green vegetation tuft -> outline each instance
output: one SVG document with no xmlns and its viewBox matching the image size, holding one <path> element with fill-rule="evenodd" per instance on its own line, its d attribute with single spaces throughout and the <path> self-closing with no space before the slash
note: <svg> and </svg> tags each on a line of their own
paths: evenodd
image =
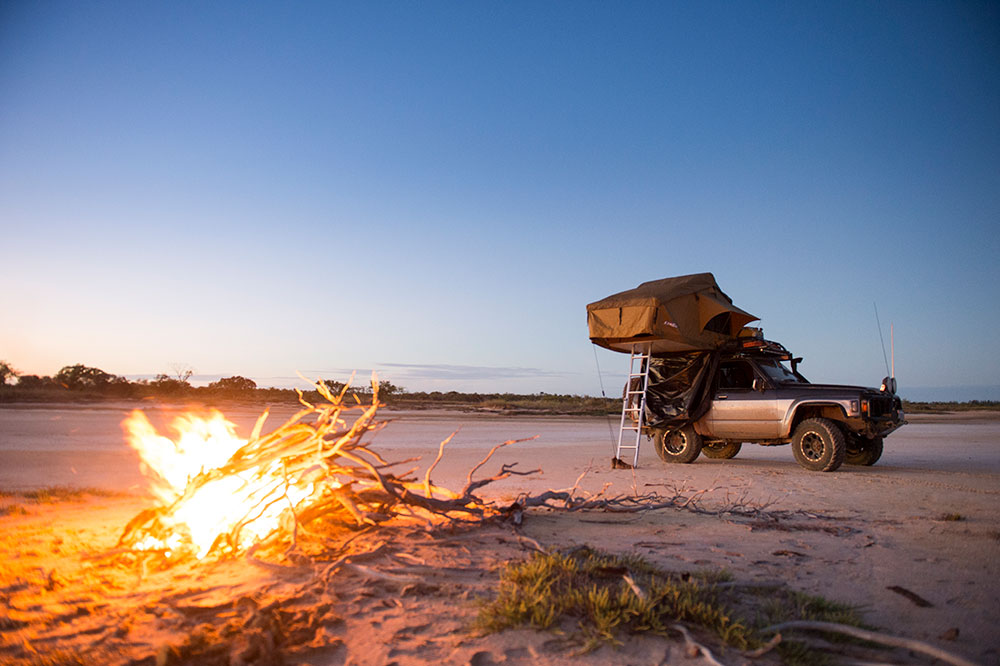
<svg viewBox="0 0 1000 666">
<path fill-rule="evenodd" d="M 870 629 L 876 629 L 864 623 L 857 607 L 833 601 L 817 596 L 784 588 L 756 592 L 766 595 L 758 609 L 756 620 L 752 625 L 758 630 L 780 623 L 793 620 L 820 621 Z M 776 649 L 784 664 L 791 666 L 805 666 L 820 665 L 832 663 L 828 655 L 814 651 L 805 643 L 786 636 Z M 828 640 L 833 643 L 864 643 L 840 634 L 828 634 Z"/>
<path fill-rule="evenodd" d="M 857 607 L 801 592 L 788 589 L 767 590 L 767 597 L 758 617 L 757 625 L 762 628 L 790 620 L 822 621 L 858 627 L 865 627 L 859 614 Z"/>
<path fill-rule="evenodd" d="M 951 513 L 946 513 L 939 516 L 937 520 L 953 522 L 958 522 L 966 520 L 966 517 L 959 513 L 955 512 Z"/>
<path fill-rule="evenodd" d="M 565 553 L 537 554 L 526 560 L 508 563 L 501 574 L 495 599 L 483 603 L 473 629 L 486 634 L 523 626 L 544 630 L 565 629 L 565 621 L 575 622 L 579 633 L 574 635 L 588 652 L 604 644 L 620 645 L 622 635 L 649 632 L 666 636 L 675 621 L 702 628 L 718 637 L 722 643 L 740 650 L 754 649 L 766 643 L 772 636 L 761 631 L 768 626 L 792 620 L 814 620 L 863 627 L 858 608 L 785 588 L 762 588 L 720 585 L 733 579 L 726 569 L 671 574 L 660 570 L 636 555 L 610 555 L 584 546 Z M 805 643 L 786 638 L 776 650 L 786 664 L 823 664 L 829 661 L 826 655 L 812 651 Z M 830 637 L 831 642 L 852 641 L 838 635 Z M 626 575 L 636 584 L 638 594 L 627 581 Z"/>
<path fill-rule="evenodd" d="M 637 556 L 618 556 L 605 554 L 587 547 L 564 554 L 536 554 L 528 560 L 508 564 L 502 573 L 497 598 L 483 605 L 475 625 L 476 630 L 489 633 L 524 625 L 540 629 L 551 629 L 564 618 L 576 619 L 587 651 L 604 643 L 619 644 L 618 634 L 651 632 L 663 635 L 668 633 L 670 624 L 679 621 L 703 627 L 716 635 L 727 644 L 744 650 L 758 643 L 749 630 L 719 598 L 712 584 L 691 576 L 670 575 L 660 571 Z M 625 579 L 627 574 L 641 591 L 641 598 Z"/>
<path fill-rule="evenodd" d="M 733 581 L 734 577 L 728 569 L 724 568 L 716 569 L 703 569 L 692 572 L 691 577 L 706 584 L 716 584 Z"/>
</svg>

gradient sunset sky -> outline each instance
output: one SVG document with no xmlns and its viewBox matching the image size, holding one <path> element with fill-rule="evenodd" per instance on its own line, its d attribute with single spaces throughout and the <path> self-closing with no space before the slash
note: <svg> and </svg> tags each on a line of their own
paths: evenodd
<svg viewBox="0 0 1000 666">
<path fill-rule="evenodd" d="M 890 322 L 894 324 L 896 372 L 904 398 L 1000 399 L 1000 4 L 993 2 L 169 2 L 13 2 L 0 4 L 0 357 L 25 373 L 46 375 L 77 362 L 127 376 L 152 375 L 185 364 L 204 380 L 239 374 L 266 386 L 296 385 L 296 374 L 335 379 L 372 371 L 407 389 L 600 394 L 601 386 L 586 328 L 585 304 L 648 280 L 708 270 L 739 306 L 761 317 L 765 333 L 806 358 L 800 369 L 809 379 L 876 385 L 886 371 L 872 304 L 877 303 L 888 351 Z M 598 357 L 608 395 L 618 395 L 628 357 L 601 350 Z"/>
</svg>

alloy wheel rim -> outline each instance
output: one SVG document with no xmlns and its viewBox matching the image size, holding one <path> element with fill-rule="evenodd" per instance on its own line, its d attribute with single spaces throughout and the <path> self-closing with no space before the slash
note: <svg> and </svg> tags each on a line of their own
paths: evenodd
<svg viewBox="0 0 1000 666">
<path fill-rule="evenodd" d="M 802 440 L 801 451 L 806 458 L 811 461 L 818 461 L 822 458 L 824 447 L 822 438 L 816 433 L 810 432 L 803 436 Z"/>
</svg>

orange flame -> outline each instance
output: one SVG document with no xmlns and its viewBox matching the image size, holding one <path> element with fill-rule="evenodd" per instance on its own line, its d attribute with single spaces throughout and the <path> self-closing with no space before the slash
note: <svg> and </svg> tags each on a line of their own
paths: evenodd
<svg viewBox="0 0 1000 666">
<path fill-rule="evenodd" d="M 122 423 L 129 445 L 140 454 L 142 471 L 150 481 L 152 491 L 164 509 L 161 519 L 164 534 L 149 535 L 133 547 L 138 549 L 174 551 L 191 543 L 199 560 L 206 556 L 221 535 L 236 535 L 238 542 L 232 545 L 242 549 L 264 538 L 280 526 L 282 516 L 310 497 L 314 491 L 313 485 L 305 481 L 293 482 L 283 476 L 281 460 L 272 461 L 264 468 L 242 473 L 225 473 L 222 469 L 248 441 L 237 436 L 235 426 L 216 409 L 202 415 L 189 413 L 176 417 L 170 426 L 178 434 L 175 440 L 159 435 L 142 411 L 136 409 Z M 265 417 L 265 412 L 254 429 L 258 433 Z"/>
</svg>

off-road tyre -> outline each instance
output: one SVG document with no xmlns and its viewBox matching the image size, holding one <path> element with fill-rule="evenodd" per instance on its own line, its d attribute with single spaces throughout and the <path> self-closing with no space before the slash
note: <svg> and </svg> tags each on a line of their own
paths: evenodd
<svg viewBox="0 0 1000 666">
<path fill-rule="evenodd" d="M 706 457 L 712 459 L 733 459 L 740 451 L 742 446 L 740 442 L 718 442 L 714 443 L 704 443 L 702 449 L 702 454 Z"/>
<path fill-rule="evenodd" d="M 799 465 L 810 471 L 829 472 L 835 471 L 843 464 L 846 452 L 846 446 L 844 434 L 835 422 L 822 418 L 810 418 L 801 422 L 796 429 L 792 441 L 792 447 L 794 456 Z"/>
<path fill-rule="evenodd" d="M 657 430 L 654 435 L 654 448 L 662 461 L 669 463 L 692 463 L 698 456 L 702 449 L 702 439 L 690 424 L 681 428 L 673 430 Z"/>
<path fill-rule="evenodd" d="M 846 443 L 845 464 L 870 466 L 875 464 L 880 458 L 883 452 L 883 437 L 870 438 L 857 436 L 853 436 L 848 438 Z"/>
</svg>

